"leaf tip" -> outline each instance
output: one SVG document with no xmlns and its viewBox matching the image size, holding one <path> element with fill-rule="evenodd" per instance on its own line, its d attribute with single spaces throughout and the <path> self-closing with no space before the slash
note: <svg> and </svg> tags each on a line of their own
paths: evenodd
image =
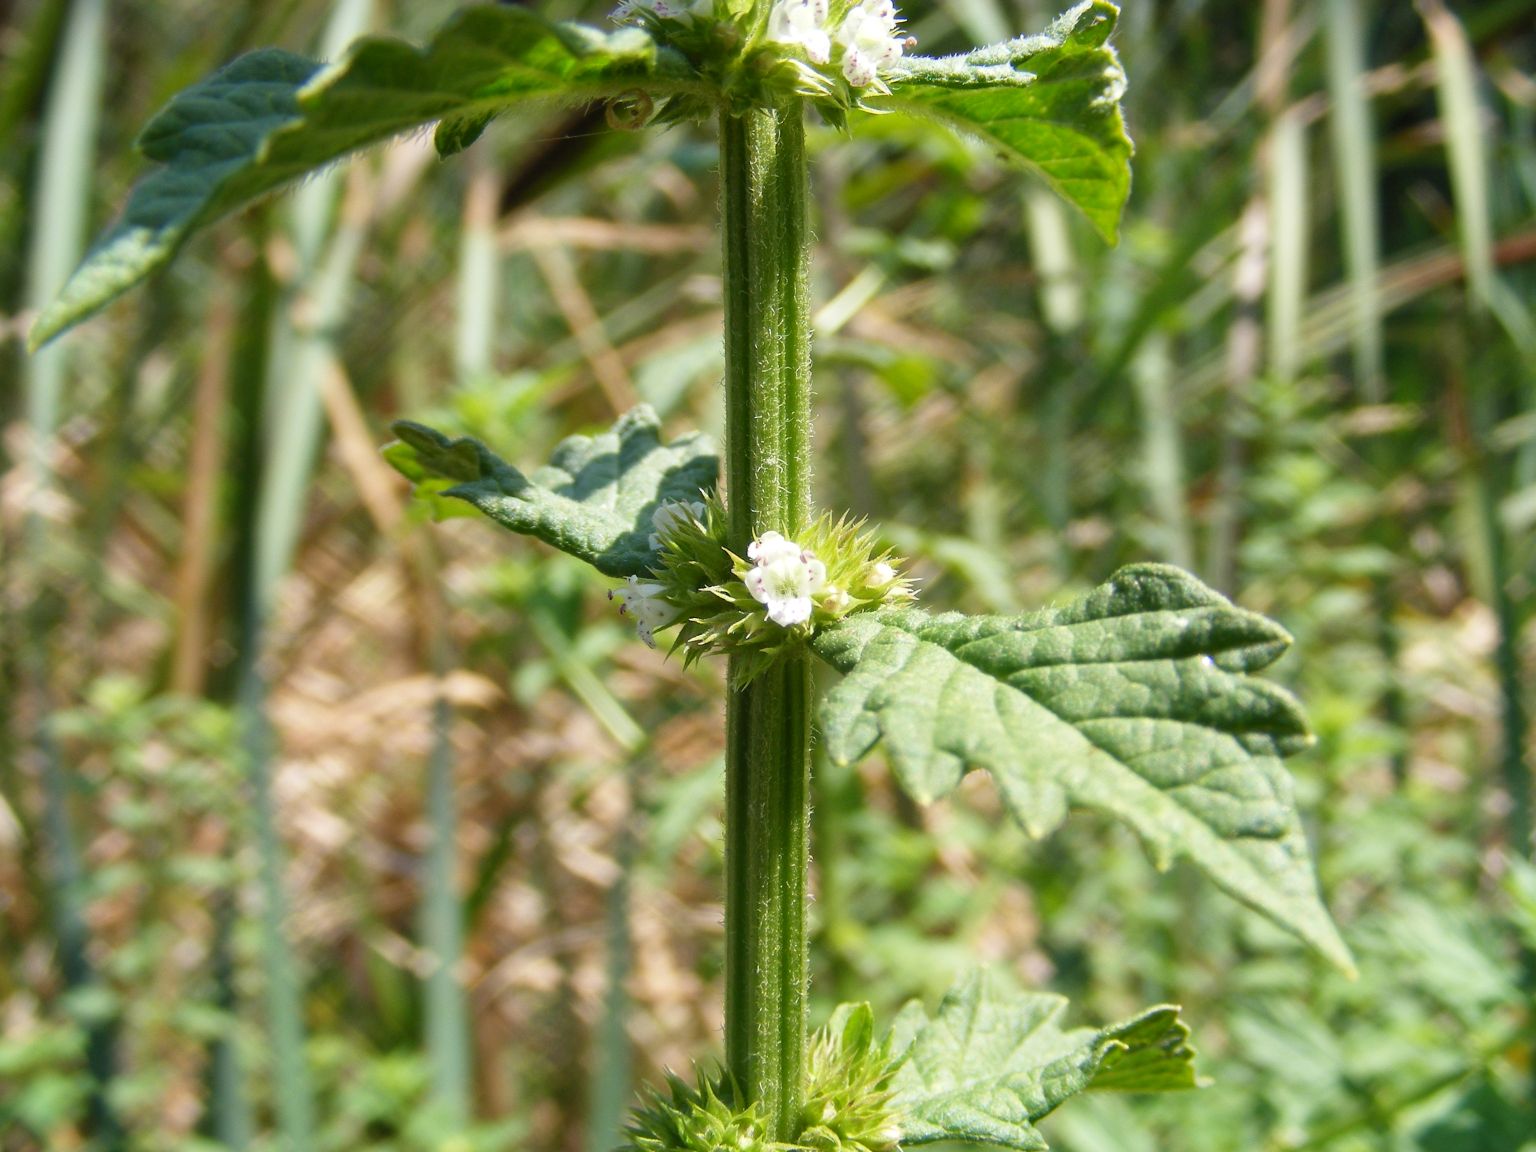
<svg viewBox="0 0 1536 1152">
<path fill-rule="evenodd" d="M 1333 932 L 1325 947 L 1319 942 L 1324 956 L 1344 978 L 1352 983 L 1358 983 L 1361 973 L 1350 949 L 1337 932 Z"/>
<path fill-rule="evenodd" d="M 29 327 L 25 342 L 27 355 L 34 355 L 101 309 L 112 297 L 97 301 L 88 299 L 82 302 L 74 292 L 78 273 L 71 276 L 57 296 L 40 311 Z"/>
<path fill-rule="evenodd" d="M 56 325 L 44 324 L 49 314 L 45 313 L 33 322 L 28 331 L 25 343 L 25 348 L 28 355 L 35 355 L 44 347 L 50 343 L 59 333 Z"/>
<path fill-rule="evenodd" d="M 440 160 L 449 158 L 463 151 L 475 143 L 495 117 L 495 112 L 478 112 L 471 115 L 445 118 L 438 123 L 433 136 L 434 147 Z"/>
</svg>

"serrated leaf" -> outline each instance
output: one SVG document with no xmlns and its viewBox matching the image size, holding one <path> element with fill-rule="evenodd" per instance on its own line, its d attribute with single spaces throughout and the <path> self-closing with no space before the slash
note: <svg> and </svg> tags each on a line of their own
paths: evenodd
<svg viewBox="0 0 1536 1152">
<path fill-rule="evenodd" d="M 1348 972 L 1354 965 L 1320 900 L 1287 773 L 1279 761 L 1310 741 L 1298 703 L 1279 687 L 1244 675 L 1268 665 L 1290 644 L 1280 626 L 1234 605 L 1184 572 L 1160 564 L 1125 567 L 1098 589 L 1067 607 L 1017 617 L 942 615 L 906 609 L 855 615 L 816 634 L 812 647 L 846 676 L 822 702 L 821 724 L 826 750 L 840 764 L 858 760 L 881 741 L 896 776 L 909 793 L 925 804 L 950 792 L 970 768 L 991 772 L 1010 812 L 1033 836 L 1043 836 L 1063 822 L 1070 804 L 1105 812 L 1132 825 L 1160 868 L 1185 855 L 1231 895 L 1295 933 Z"/>
<path fill-rule="evenodd" d="M 392 427 L 401 440 L 385 448 L 386 459 L 409 479 L 440 497 L 463 500 L 509 530 L 536 537 L 616 578 L 647 574 L 657 557 L 649 542 L 654 530 L 650 517 L 662 502 L 695 500 L 715 488 L 719 464 L 708 437 L 694 432 L 662 445 L 659 420 L 653 410 L 643 404 L 622 416 L 605 434 L 569 437 L 556 447 L 550 463 L 526 476 L 473 438 L 452 439 L 430 428 L 403 420 Z"/>
<path fill-rule="evenodd" d="M 619 94 L 641 81 L 656 95 L 695 86 L 686 63 L 636 27 L 607 32 L 574 24 L 555 23 L 519 6 L 487 6 L 464 9 L 449 20 L 425 49 L 384 37 L 360 40 L 332 67 L 277 49 L 252 52 L 179 94 L 151 121 L 138 142 L 145 156 L 164 165 L 136 185 L 120 220 L 107 232 L 31 330 L 33 349 L 78 323 L 167 263 L 191 233 L 274 189 L 362 148 L 440 120 L 448 124 L 437 140 L 442 151 L 465 147 L 496 113 L 514 104 L 545 100 L 575 103 Z"/>
<path fill-rule="evenodd" d="M 1094 1090 L 1165 1091 L 1197 1086 L 1188 1034 L 1175 1006 L 1154 1007 L 1121 1024 L 1101 1029 L 1062 1030 L 1056 1022 L 1068 1003 L 1063 997 L 1043 994 L 1004 995 L 980 972 L 946 994 L 935 1017 L 929 1021 L 920 1004 L 908 1004 L 892 1028 L 892 1051 L 906 1055 L 892 1082 L 892 1106 L 901 1118 L 903 1148 L 945 1140 L 997 1145 L 1029 1152 L 1048 1148 L 1035 1124 L 1072 1096 Z"/>
<path fill-rule="evenodd" d="M 1129 194 L 1131 146 L 1119 106 L 1126 81 L 1116 55 L 1106 42 L 1118 16 L 1118 8 L 1104 0 L 1087 0 L 1062 15 L 1047 32 L 945 58 L 905 56 L 890 68 L 890 96 L 866 99 L 867 106 L 932 117 L 991 144 L 1005 160 L 1033 168 L 1068 201 L 1078 208 L 1107 242 L 1116 242 L 1121 212 Z"/>
</svg>

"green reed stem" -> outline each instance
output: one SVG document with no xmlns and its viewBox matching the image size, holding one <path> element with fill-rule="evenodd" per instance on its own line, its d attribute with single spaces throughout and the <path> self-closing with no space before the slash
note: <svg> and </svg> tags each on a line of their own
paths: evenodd
<svg viewBox="0 0 1536 1152">
<path fill-rule="evenodd" d="M 727 713 L 726 856 L 726 1064 L 747 1099 L 758 1102 L 767 1120 L 770 1140 L 793 1139 L 801 1107 L 807 983 L 806 902 L 809 859 L 810 667 L 804 654 L 782 659 L 749 685 L 739 683 L 740 662 L 733 659 Z M 720 131 L 724 269 L 726 388 L 726 485 L 729 503 L 729 546 L 741 556 L 754 537 L 773 529 L 793 537 L 809 520 L 810 397 L 807 186 L 802 110 L 797 103 L 777 109 L 722 114 Z"/>
<path fill-rule="evenodd" d="M 33 728 L 26 737 L 36 753 L 42 783 L 47 854 L 46 877 L 63 984 L 72 993 L 99 985 L 99 975 L 90 953 L 90 930 L 85 914 L 88 869 L 71 805 L 72 772 L 53 734 L 53 646 L 49 639 L 59 602 L 49 580 L 49 525 L 38 512 L 57 480 L 52 469 L 52 449 L 68 373 L 68 348 L 52 347 L 33 355 L 25 370 L 26 416 L 30 434 L 25 465 L 36 494 L 26 508 L 22 533 L 22 553 L 30 560 L 40 587 L 35 601 L 24 614 L 17 663 L 20 679 L 30 687 L 34 708 Z M 28 297 L 39 309 L 56 294 L 83 251 L 90 200 L 88 193 L 101 107 L 108 22 L 106 0 L 79 0 L 69 5 L 48 90 L 35 189 L 36 216 L 27 257 Z M 110 1094 L 116 1075 L 116 1023 L 101 1019 L 86 1026 L 87 1115 L 94 1148 L 111 1152 L 123 1147 L 124 1135 Z"/>
</svg>

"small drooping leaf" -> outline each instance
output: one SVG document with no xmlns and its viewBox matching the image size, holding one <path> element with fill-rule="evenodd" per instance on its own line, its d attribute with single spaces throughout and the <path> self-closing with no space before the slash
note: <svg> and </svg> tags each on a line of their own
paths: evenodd
<svg viewBox="0 0 1536 1152">
<path fill-rule="evenodd" d="M 944 1140 L 997 1145 L 1029 1152 L 1048 1148 L 1035 1124 L 1071 1097 L 1089 1091 L 1168 1091 L 1197 1087 L 1187 1029 L 1174 1006 L 1155 1006 L 1126 1022 L 1102 1029 L 1062 1030 L 1056 1022 L 1068 1003 L 1064 998 L 1043 994 L 1005 995 L 981 972 L 949 991 L 932 1020 L 918 1003 L 908 1003 L 891 1030 L 892 1053 L 905 1056 L 891 1083 L 891 1101 L 902 1130 L 902 1148 Z"/>
<path fill-rule="evenodd" d="M 546 19 L 525 7 L 488 5 L 463 9 L 423 48 L 385 37 L 363 39 L 331 66 L 276 49 L 252 52 L 175 96 L 147 127 L 138 142 L 145 156 L 164 165 L 137 184 L 119 221 L 101 238 L 59 296 L 40 316 L 29 337 L 33 349 L 84 319 L 170 261 L 189 235 L 233 210 L 361 148 L 441 120 L 438 149 L 446 154 L 469 145 L 496 113 L 515 104 L 536 101 L 575 103 L 620 94 L 641 82 L 656 95 L 698 87 L 689 66 L 639 28 L 627 27 L 610 32 Z"/>
<path fill-rule="evenodd" d="M 1061 16 L 1047 32 L 945 58 L 905 57 L 892 66 L 888 79 L 891 95 L 866 99 L 870 107 L 932 117 L 993 145 L 1005 160 L 1031 167 L 1080 211 L 1108 242 L 1116 240 L 1120 216 L 1129 192 L 1132 145 L 1126 133 L 1119 103 L 1126 83 L 1115 52 L 1105 43 L 1118 17 L 1118 8 L 1104 0 L 1087 0 Z"/>
<path fill-rule="evenodd" d="M 651 545 L 652 515 L 663 502 L 691 501 L 715 488 L 719 462 L 707 437 L 694 432 L 662 445 L 659 421 L 654 411 L 644 404 L 623 415 L 605 434 L 569 437 L 557 446 L 549 464 L 526 476 L 472 438 L 451 439 L 430 428 L 402 420 L 392 427 L 400 440 L 384 449 L 388 461 L 409 479 L 440 497 L 463 500 L 509 530 L 535 537 L 585 561 L 610 577 L 647 574 L 658 555 Z"/>
<path fill-rule="evenodd" d="M 950 792 L 970 768 L 990 771 L 1010 812 L 1032 836 L 1043 836 L 1061 824 L 1072 804 L 1108 813 L 1132 825 L 1160 868 L 1185 855 L 1229 893 L 1300 937 L 1348 972 L 1351 958 L 1320 900 L 1288 776 L 1279 761 L 1311 740 L 1298 705 L 1283 689 L 1244 674 L 1271 664 L 1291 642 L 1279 625 L 1237 607 L 1184 572 L 1159 564 L 1124 568 L 1098 589 L 1065 608 L 1016 617 L 943 615 L 905 609 L 856 615 L 816 634 L 813 649 L 846 676 L 823 700 L 821 723 L 826 749 L 837 763 L 853 762 L 881 743 L 903 788 L 924 804 Z"/>
</svg>

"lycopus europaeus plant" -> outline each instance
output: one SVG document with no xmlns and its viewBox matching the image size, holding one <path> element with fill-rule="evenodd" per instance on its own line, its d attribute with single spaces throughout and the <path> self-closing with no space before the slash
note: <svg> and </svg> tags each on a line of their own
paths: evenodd
<svg viewBox="0 0 1536 1152">
<path fill-rule="evenodd" d="M 140 138 L 155 170 L 32 333 L 35 345 L 53 338 L 167 263 L 196 229 L 355 150 L 432 124 L 443 157 L 469 146 L 497 116 L 526 103 L 605 104 L 615 129 L 712 121 L 719 138 L 725 358 L 723 447 L 694 432 L 665 441 L 654 413 L 637 407 L 603 434 L 566 440 L 546 466 L 524 473 L 481 444 L 401 421 L 386 456 L 437 507 L 466 506 L 591 564 L 642 638 L 686 660 L 727 659 L 724 1062 L 648 1094 L 628 1128 L 634 1149 L 890 1149 L 948 1140 L 1032 1150 L 1046 1145 L 1034 1124 L 1073 1095 L 1092 1090 L 1153 1091 L 1194 1087 L 1193 1053 L 1177 1009 L 1158 1005 L 1114 1026 L 1062 1030 L 1060 997 L 1004 994 L 979 974 L 959 983 L 932 1015 L 916 1003 L 879 1029 L 867 1005 L 845 1005 L 816 1033 L 807 1027 L 807 914 L 812 729 L 836 763 L 881 751 L 902 788 L 920 804 L 948 795 L 973 768 L 992 774 L 1008 811 L 1033 837 L 1050 834 L 1076 805 L 1129 823 L 1160 866 L 1185 856 L 1223 889 L 1347 970 L 1351 959 L 1321 903 L 1283 759 L 1310 740 L 1296 701 L 1255 674 L 1286 650 L 1287 633 L 1170 566 L 1134 565 L 1068 605 L 1019 616 L 963 616 L 920 603 L 899 562 L 842 514 L 813 507 L 807 114 L 850 132 L 870 114 L 919 115 L 984 141 L 1005 160 L 1033 170 L 1113 241 L 1129 186 L 1131 149 L 1118 108 L 1125 79 L 1108 41 L 1118 12 L 1102 0 L 1077 5 L 1043 32 L 945 59 L 922 57 L 890 0 L 625 0 L 608 29 L 550 21 L 523 7 L 466 8 L 422 47 L 382 38 L 363 40 L 332 65 L 277 51 L 253 52 L 174 98 Z"/>
</svg>

